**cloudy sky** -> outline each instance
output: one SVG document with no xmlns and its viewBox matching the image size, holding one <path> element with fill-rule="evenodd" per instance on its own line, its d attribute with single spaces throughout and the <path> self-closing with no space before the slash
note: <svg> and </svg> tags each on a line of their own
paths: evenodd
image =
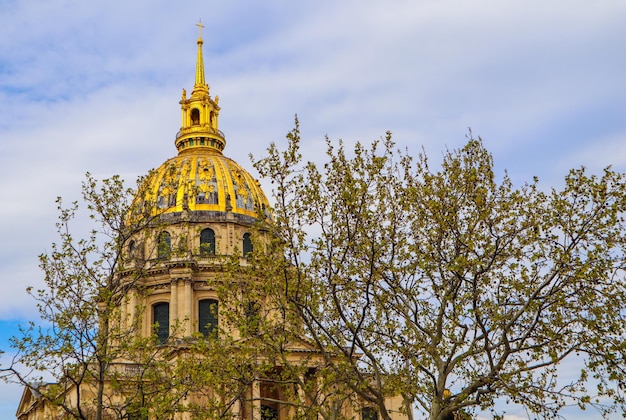
<svg viewBox="0 0 626 420">
<path fill-rule="evenodd" d="M 36 255 L 46 251 L 55 239 L 56 196 L 77 200 L 85 171 L 100 178 L 118 174 L 131 181 L 175 154 L 174 137 L 180 126 L 179 100 L 182 88 L 193 88 L 198 19 L 204 21 L 204 60 L 212 95 L 220 95 L 220 127 L 228 139 L 225 154 L 252 170 L 248 154 L 260 156 L 271 141 L 282 142 L 297 112 L 302 126 L 304 158 L 315 160 L 323 150 L 324 135 L 350 143 L 380 138 L 389 129 L 399 145 L 417 153 L 423 146 L 434 161 L 440 158 L 443 150 L 462 146 L 468 127 L 482 137 L 500 172 L 507 170 L 517 185 L 537 174 L 544 188 L 559 184 L 568 169 L 583 165 L 596 172 L 609 165 L 626 172 L 626 2 L 622 0 L 471 0 L 346 0 L 342 1 L 244 0 L 125 0 L 0 0 L 0 177 L 4 204 L 0 209 L 0 347 L 4 349 L 17 324 L 37 317 L 34 304 L 24 291 L 27 286 L 42 284 Z M 0 385 L 0 418 L 12 418 L 21 394 L 21 387 Z M 509 419 L 526 418 L 523 412 L 512 410 Z"/>
</svg>

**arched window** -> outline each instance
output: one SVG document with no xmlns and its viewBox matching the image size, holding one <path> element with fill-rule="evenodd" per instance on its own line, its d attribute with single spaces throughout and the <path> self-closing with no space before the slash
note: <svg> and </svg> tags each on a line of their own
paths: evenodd
<svg viewBox="0 0 626 420">
<path fill-rule="evenodd" d="M 199 125 L 200 123 L 200 113 L 198 109 L 197 108 L 193 108 L 191 111 L 191 124 L 194 125 Z"/>
<path fill-rule="evenodd" d="M 165 302 L 161 302 L 153 305 L 153 323 L 156 327 L 156 333 L 159 344 L 164 344 L 169 336 L 169 303 Z"/>
<path fill-rule="evenodd" d="M 157 251 L 159 259 L 169 259 L 171 252 L 171 235 L 166 231 L 164 231 L 159 234 L 157 244 Z"/>
<path fill-rule="evenodd" d="M 215 255 L 216 251 L 216 247 L 215 234 L 212 229 L 206 228 L 201 231 L 200 236 L 200 255 Z"/>
<path fill-rule="evenodd" d="M 243 255 L 245 258 L 249 254 L 253 252 L 253 246 L 250 233 L 245 233 L 243 237 Z"/>
<path fill-rule="evenodd" d="M 131 240 L 128 245 L 128 253 L 130 257 L 134 257 L 135 256 L 136 248 L 136 244 L 134 240 Z"/>
<path fill-rule="evenodd" d="M 199 332 L 203 334 L 205 337 L 217 335 L 218 319 L 218 301 L 214 299 L 203 299 L 198 302 L 198 324 Z"/>
</svg>

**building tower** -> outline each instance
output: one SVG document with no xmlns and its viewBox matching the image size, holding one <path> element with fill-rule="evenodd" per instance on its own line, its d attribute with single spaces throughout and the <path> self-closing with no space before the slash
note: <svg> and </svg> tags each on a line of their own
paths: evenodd
<svg viewBox="0 0 626 420">
<path fill-rule="evenodd" d="M 165 162 L 150 174 L 135 200 L 149 203 L 160 221 L 129 242 L 128 252 L 142 261 L 142 279 L 129 292 L 130 298 L 124 301 L 122 310 L 126 320 L 133 320 L 135 308 L 143 308 L 144 313 L 140 325 L 140 335 L 151 338 L 155 333 L 160 343 L 184 342 L 199 333 L 206 337 L 217 333 L 222 309 L 216 286 L 224 259 L 238 257 L 242 265 L 246 264 L 246 254 L 253 251 L 252 228 L 270 215 L 268 201 L 259 184 L 244 168 L 223 154 L 226 144 L 225 134 L 219 130 L 219 97 L 212 97 L 205 79 L 202 49 L 203 41 L 201 31 L 197 43 L 195 82 L 190 95 L 183 88 L 181 100 L 181 127 L 174 140 L 178 155 Z M 232 407 L 233 414 L 240 418 L 279 418 L 277 404 L 262 408 L 263 383 L 252 384 L 245 399 L 251 404 L 239 403 Z M 129 278 L 137 274 L 130 270 Z M 228 332 L 237 336 L 237 330 Z M 188 416 L 180 413 L 181 419 Z"/>
<path fill-rule="evenodd" d="M 211 96 L 204 74 L 202 27 L 200 23 L 194 85 L 190 95 L 183 89 L 181 99 L 181 127 L 175 137 L 176 156 L 166 161 L 148 175 L 138 191 L 128 218 L 131 225 L 136 214 L 149 215 L 152 221 L 136 232 L 124 243 L 124 267 L 119 272 L 120 283 L 125 284 L 119 310 L 121 330 L 152 343 L 156 342 L 157 356 L 174 364 L 189 347 L 200 338 L 226 341 L 225 334 L 235 341 L 242 339 L 239 330 L 224 325 L 223 315 L 234 309 L 222 302 L 219 287 L 224 285 L 226 263 L 244 268 L 255 245 L 264 242 L 264 230 L 258 227 L 272 222 L 268 201 L 259 184 L 246 170 L 223 154 L 226 147 L 226 137 L 219 127 L 219 98 Z M 265 365 L 262 377 L 256 372 L 240 395 L 226 406 L 226 411 L 218 417 L 245 420 L 285 420 L 297 417 L 318 418 L 314 411 L 306 412 L 306 404 L 312 405 L 312 399 L 303 392 L 305 381 L 315 387 L 319 378 L 318 368 L 322 359 L 305 342 L 290 343 L 285 356 L 296 365 L 302 366 L 300 381 L 287 392 L 271 378 L 285 366 Z M 39 399 L 36 387 L 26 387 L 17 414 L 19 420 L 67 418 L 62 411 Z M 341 395 L 340 413 L 345 418 L 373 420 L 378 418 L 377 412 L 350 396 Z M 127 376 L 112 377 L 118 382 L 123 377 L 135 382 L 143 367 L 134 360 L 118 358 L 110 363 Z M 117 412 L 110 411 L 110 418 L 145 420 L 159 418 L 150 412 L 132 412 L 125 406 Z M 93 399 L 94 391 L 87 386 L 83 389 L 66 385 L 59 393 L 68 399 Z M 188 401 L 182 401 L 174 414 L 167 417 L 179 420 L 203 417 L 190 412 Z M 125 394 L 107 395 L 110 401 L 124 400 Z M 202 399 L 191 393 L 186 398 L 202 405 Z M 393 416 L 394 420 L 407 418 L 396 410 Z M 295 394 L 300 401 L 297 405 L 287 399 Z M 390 406 L 400 407 L 401 401 L 396 398 Z M 198 394 L 209 395 L 201 389 Z"/>
<path fill-rule="evenodd" d="M 181 101 L 182 122 L 174 143 L 179 154 L 165 162 L 150 174 L 136 197 L 136 202 L 150 203 L 151 211 L 159 216 L 159 223 L 153 224 L 151 232 L 144 232 L 129 242 L 128 251 L 145 263 L 142 284 L 144 291 L 141 303 L 133 299 L 125 310 L 130 313 L 136 305 L 145 307 L 147 312 L 142 325 L 142 334 L 147 337 L 153 333 L 152 326 L 158 322 L 158 339 L 165 342 L 172 333 L 174 324 L 180 326 L 175 333 L 182 338 L 192 336 L 195 332 L 210 333 L 207 321 L 217 322 L 217 305 L 217 295 L 206 283 L 215 278 L 221 256 L 239 255 L 245 265 L 245 255 L 252 251 L 251 227 L 269 216 L 269 205 L 259 183 L 242 167 L 222 154 L 226 144 L 225 136 L 218 128 L 219 112 L 218 97 L 212 98 L 205 80 L 202 52 L 203 41 L 201 35 L 197 41 L 198 48 L 194 88 L 189 97 L 183 88 Z"/>
</svg>

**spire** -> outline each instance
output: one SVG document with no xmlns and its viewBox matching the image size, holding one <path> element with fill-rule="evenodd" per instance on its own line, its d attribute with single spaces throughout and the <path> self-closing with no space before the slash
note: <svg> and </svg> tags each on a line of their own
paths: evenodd
<svg viewBox="0 0 626 420">
<path fill-rule="evenodd" d="M 205 81 L 205 77 L 202 50 L 203 43 L 202 30 L 204 26 L 201 21 L 197 24 L 199 31 L 195 81 L 194 88 L 189 98 L 183 88 L 181 101 L 182 125 L 176 136 L 175 144 L 180 154 L 195 151 L 202 151 L 222 153 L 226 143 L 224 135 L 218 128 L 218 120 L 220 108 L 218 104 L 219 97 L 211 98 L 208 86 Z"/>
<path fill-rule="evenodd" d="M 201 20 L 196 25 L 199 29 L 199 36 L 197 42 L 198 47 L 196 68 L 195 83 L 196 87 L 204 86 L 206 84 L 205 79 L 203 59 L 202 52 L 203 41 L 202 36 L 202 30 L 204 27 Z"/>
</svg>

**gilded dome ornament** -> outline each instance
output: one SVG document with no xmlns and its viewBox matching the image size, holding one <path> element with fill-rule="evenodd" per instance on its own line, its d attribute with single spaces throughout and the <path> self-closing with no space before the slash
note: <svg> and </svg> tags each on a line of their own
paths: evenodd
<svg viewBox="0 0 626 420">
<path fill-rule="evenodd" d="M 156 197 L 154 213 L 175 215 L 183 212 L 188 213 L 197 218 L 225 218 L 228 213 L 246 223 L 253 223 L 256 219 L 269 217 L 269 205 L 258 181 L 237 163 L 223 155 L 226 142 L 223 132 L 219 130 L 219 97 L 210 97 L 209 88 L 205 81 L 202 51 L 202 22 L 199 22 L 198 52 L 197 57 L 194 88 L 189 98 L 183 88 L 180 102 L 182 115 L 182 125 L 174 141 L 179 156 L 171 158 L 154 171 L 146 180 L 139 199 L 145 203 L 149 203 L 151 197 Z"/>
</svg>

